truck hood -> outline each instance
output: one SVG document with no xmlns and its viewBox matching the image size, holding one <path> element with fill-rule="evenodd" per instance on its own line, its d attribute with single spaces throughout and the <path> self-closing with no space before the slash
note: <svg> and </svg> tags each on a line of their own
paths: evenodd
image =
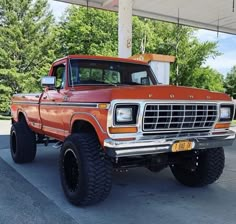
<svg viewBox="0 0 236 224">
<path fill-rule="evenodd" d="M 179 100 L 200 101 L 198 100 L 205 101 L 231 101 L 231 98 L 227 95 L 223 93 L 216 92 L 212 92 L 207 90 L 195 88 L 187 87 L 164 85 L 158 85 L 156 86 L 118 86 L 110 87 L 99 86 L 93 87 L 95 86 L 80 87 L 80 91 L 73 91 L 73 93 L 70 100 L 76 102 L 109 102 L 115 99 L 138 100 Z"/>
</svg>

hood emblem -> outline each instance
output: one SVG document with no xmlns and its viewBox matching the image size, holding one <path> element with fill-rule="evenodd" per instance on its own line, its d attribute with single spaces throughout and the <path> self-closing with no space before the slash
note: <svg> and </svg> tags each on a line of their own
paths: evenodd
<svg viewBox="0 0 236 224">
<path fill-rule="evenodd" d="M 192 99 L 195 97 L 193 95 L 189 95 L 189 98 Z"/>
<path fill-rule="evenodd" d="M 208 99 L 211 99 L 211 97 L 209 96 L 205 97 Z"/>
<path fill-rule="evenodd" d="M 152 94 L 149 94 L 148 97 L 151 98 L 152 96 Z"/>
<path fill-rule="evenodd" d="M 176 96 L 174 94 L 170 94 L 170 98 L 174 98 Z"/>
</svg>

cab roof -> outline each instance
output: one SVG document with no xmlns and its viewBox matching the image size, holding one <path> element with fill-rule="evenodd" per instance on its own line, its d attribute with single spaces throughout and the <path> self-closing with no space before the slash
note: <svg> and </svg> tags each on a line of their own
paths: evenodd
<svg viewBox="0 0 236 224">
<path fill-rule="evenodd" d="M 128 63 L 139 64 L 145 65 L 148 65 L 148 63 L 142 61 L 131 59 L 115 57 L 104 56 L 100 56 L 84 55 L 69 55 L 65 57 L 59 59 L 54 62 L 55 63 L 62 60 L 67 59 L 82 59 L 86 60 L 86 59 L 91 60 L 95 60 L 112 61 Z"/>
</svg>

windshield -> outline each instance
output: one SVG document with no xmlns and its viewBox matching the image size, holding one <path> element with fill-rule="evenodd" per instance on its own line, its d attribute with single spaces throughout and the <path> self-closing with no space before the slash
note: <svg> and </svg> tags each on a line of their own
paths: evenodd
<svg viewBox="0 0 236 224">
<path fill-rule="evenodd" d="M 148 65 L 144 65 L 128 63 L 121 62 L 107 61 L 91 60 L 71 59 L 69 66 L 69 86 L 88 85 L 147 85 L 152 85 L 156 84 L 156 81 L 149 66 Z"/>
</svg>

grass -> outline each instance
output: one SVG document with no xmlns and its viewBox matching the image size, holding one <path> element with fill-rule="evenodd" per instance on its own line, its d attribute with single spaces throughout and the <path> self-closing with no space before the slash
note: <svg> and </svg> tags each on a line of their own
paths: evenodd
<svg viewBox="0 0 236 224">
<path fill-rule="evenodd" d="M 236 126 L 236 120 L 233 120 L 232 123 L 232 125 Z"/>
<path fill-rule="evenodd" d="M 0 115 L 0 120 L 10 120 L 11 118 L 11 116 L 8 116 Z"/>
</svg>

